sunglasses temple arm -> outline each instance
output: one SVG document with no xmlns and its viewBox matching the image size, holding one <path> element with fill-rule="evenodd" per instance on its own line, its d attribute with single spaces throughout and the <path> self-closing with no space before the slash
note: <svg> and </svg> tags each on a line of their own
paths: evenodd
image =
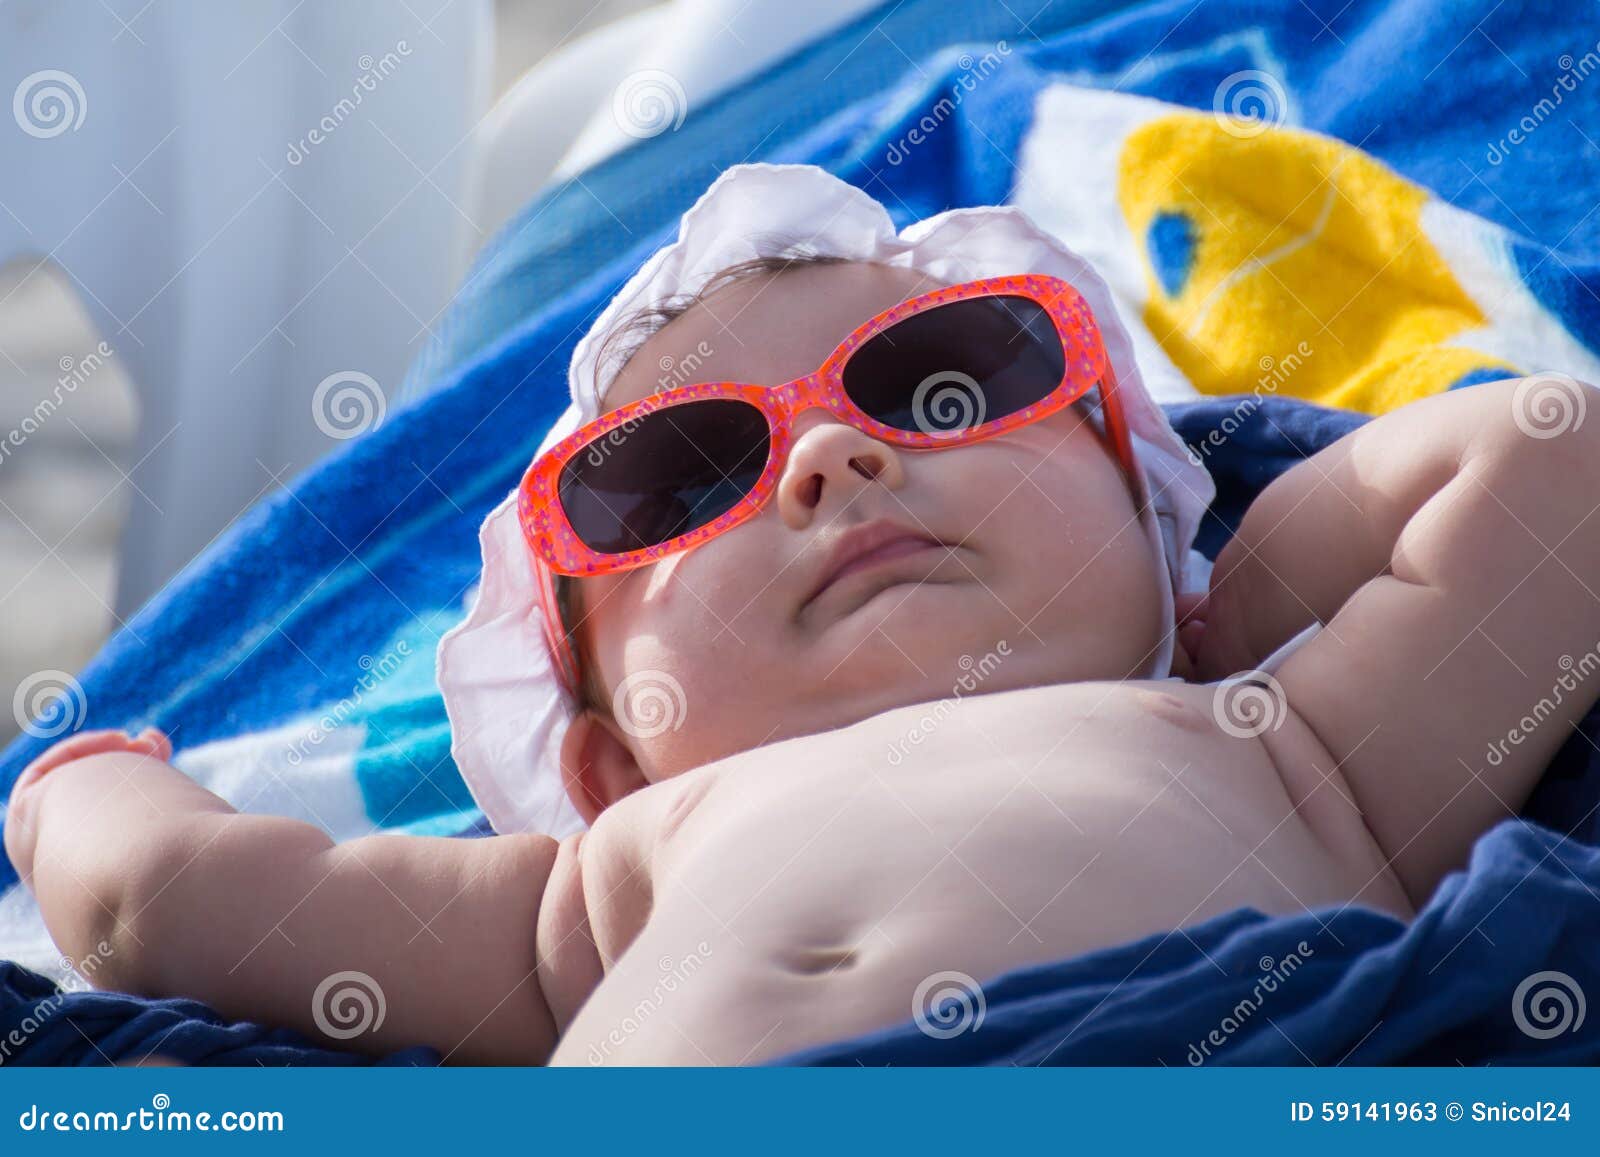
<svg viewBox="0 0 1600 1157">
<path fill-rule="evenodd" d="M 1112 438 L 1115 450 L 1129 480 L 1139 496 L 1141 503 L 1148 500 L 1144 475 L 1135 453 L 1130 430 L 1116 378 L 1116 372 L 1108 356 L 1105 371 L 1100 384 L 1101 401 L 1105 412 L 1106 428 Z"/>
<path fill-rule="evenodd" d="M 534 553 L 533 560 L 542 629 L 551 664 L 565 694 L 574 700 L 578 699 L 577 659 L 562 619 L 555 589 L 553 573 L 541 557 Z"/>
</svg>

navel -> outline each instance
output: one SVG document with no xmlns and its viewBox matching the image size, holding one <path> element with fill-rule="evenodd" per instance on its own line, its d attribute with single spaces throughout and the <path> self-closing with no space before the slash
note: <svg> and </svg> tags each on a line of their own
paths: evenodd
<svg viewBox="0 0 1600 1157">
<path fill-rule="evenodd" d="M 796 948 L 785 951 L 781 963 L 789 971 L 805 974 L 826 974 L 848 969 L 857 962 L 857 953 L 854 948 L 841 945 Z"/>
</svg>

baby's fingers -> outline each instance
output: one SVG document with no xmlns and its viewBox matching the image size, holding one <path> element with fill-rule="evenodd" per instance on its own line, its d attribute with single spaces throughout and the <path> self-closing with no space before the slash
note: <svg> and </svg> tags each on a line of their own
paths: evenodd
<svg viewBox="0 0 1600 1157">
<path fill-rule="evenodd" d="M 163 762 L 170 762 L 172 755 L 172 747 L 169 737 L 162 731 L 153 727 L 148 727 L 139 734 L 136 742 L 147 746 L 152 755 Z"/>
<path fill-rule="evenodd" d="M 1208 616 L 1209 606 L 1209 591 L 1179 593 L 1174 598 L 1176 621 L 1181 625 L 1192 619 L 1204 620 Z"/>
<path fill-rule="evenodd" d="M 149 727 L 136 738 L 121 730 L 106 730 L 84 731 L 56 744 L 28 765 L 21 774 L 12 789 L 14 795 L 36 782 L 51 771 L 72 761 L 107 752 L 125 752 L 148 755 L 163 761 L 170 759 L 171 753 L 170 743 L 161 731 Z"/>
</svg>

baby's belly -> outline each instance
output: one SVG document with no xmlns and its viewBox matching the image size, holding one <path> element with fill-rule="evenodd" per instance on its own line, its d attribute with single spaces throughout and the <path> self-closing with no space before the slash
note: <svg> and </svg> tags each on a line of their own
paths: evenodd
<svg viewBox="0 0 1600 1157">
<path fill-rule="evenodd" d="M 629 946 L 569 1029 L 556 1058 L 570 1063 L 745 1063 L 906 1020 L 949 973 L 981 983 L 1018 966 L 1053 960 L 1187 925 L 1242 906 L 1278 914 L 1387 895 L 1371 881 L 1386 877 L 1359 824 L 1281 777 L 1261 742 L 1226 735 L 1211 720 L 1208 688 L 1125 684 L 1046 687 L 899 709 L 845 729 L 769 746 L 699 770 L 663 786 L 693 795 L 649 860 L 653 902 L 642 930 L 596 928 L 599 940 L 627 938 Z M 1295 736 L 1278 735 L 1277 763 L 1293 752 Z M 671 809 L 670 793 L 652 787 L 650 806 Z"/>
</svg>

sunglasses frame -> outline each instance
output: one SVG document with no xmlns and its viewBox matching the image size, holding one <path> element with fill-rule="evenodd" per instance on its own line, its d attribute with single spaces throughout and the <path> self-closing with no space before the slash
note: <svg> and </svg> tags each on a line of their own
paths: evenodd
<svg viewBox="0 0 1600 1157">
<path fill-rule="evenodd" d="M 850 333 L 814 373 L 773 387 L 718 380 L 673 387 L 620 407 L 584 425 L 531 463 L 518 488 L 518 521 L 532 553 L 546 637 L 560 677 L 569 690 L 576 690 L 576 660 L 557 613 L 553 576 L 588 577 L 633 569 L 694 547 L 741 524 L 763 509 L 775 490 L 789 456 L 794 417 L 815 406 L 885 444 L 908 450 L 939 450 L 974 444 L 1038 421 L 1064 409 L 1099 385 L 1106 431 L 1130 480 L 1139 477 L 1114 372 L 1091 308 L 1071 283 L 1048 275 L 1026 274 L 987 278 L 932 290 L 877 314 Z M 600 440 L 654 412 L 708 399 L 731 399 L 751 404 L 766 416 L 770 438 L 766 463 L 754 486 L 735 505 L 711 521 L 663 544 L 618 554 L 594 551 L 577 536 L 559 502 L 559 476 L 570 460 Z M 1064 356 L 1063 380 L 1037 402 L 989 422 L 952 432 L 909 431 L 883 424 L 857 407 L 844 390 L 843 373 L 852 355 L 867 342 L 906 318 L 956 302 L 996 296 L 1022 297 L 1042 307 L 1054 325 Z"/>
</svg>

